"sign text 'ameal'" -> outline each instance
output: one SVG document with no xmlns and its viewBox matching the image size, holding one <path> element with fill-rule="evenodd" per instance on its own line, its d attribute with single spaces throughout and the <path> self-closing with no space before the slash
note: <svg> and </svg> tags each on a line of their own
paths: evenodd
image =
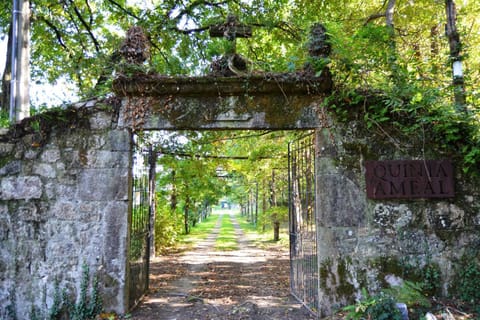
<svg viewBox="0 0 480 320">
<path fill-rule="evenodd" d="M 454 196 L 454 186 L 453 167 L 451 162 L 447 160 L 393 160 L 389 161 L 365 161 L 367 196 L 372 199 L 417 198 L 449 198 Z"/>
</svg>

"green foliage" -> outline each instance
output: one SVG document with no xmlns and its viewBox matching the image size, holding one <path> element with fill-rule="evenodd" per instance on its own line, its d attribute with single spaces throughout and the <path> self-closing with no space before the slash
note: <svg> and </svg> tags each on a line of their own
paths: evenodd
<svg viewBox="0 0 480 320">
<path fill-rule="evenodd" d="M 354 305 L 350 305 L 343 308 L 343 311 L 347 312 L 346 319 L 361 320 L 365 319 L 386 320 L 401 320 L 402 318 L 400 311 L 396 307 L 394 299 L 390 296 L 384 293 L 373 296 L 369 296 L 366 290 L 363 288 L 362 293 L 363 299 L 359 301 Z"/>
<path fill-rule="evenodd" d="M 229 215 L 229 210 L 222 217 L 220 231 L 215 241 L 215 249 L 221 251 L 229 251 L 238 249 L 238 244 L 236 235 L 235 230 Z"/>
<path fill-rule="evenodd" d="M 182 218 L 181 213 L 176 210 L 172 210 L 169 203 L 167 201 L 161 202 L 158 199 L 156 209 L 157 207 L 155 226 L 155 240 L 156 252 L 161 253 L 167 252 L 175 247 L 175 245 L 179 238 L 182 232 Z"/>
<path fill-rule="evenodd" d="M 459 269 L 457 275 L 458 279 L 457 288 L 457 292 L 459 293 L 459 297 L 466 302 L 475 305 L 480 305 L 480 266 L 476 260 L 472 257 L 469 258 L 464 258 L 463 264 Z"/>
<path fill-rule="evenodd" d="M 70 296 L 66 290 L 61 291 L 57 282 L 55 285 L 54 299 L 53 304 L 49 311 L 48 316 L 48 320 L 57 320 L 62 319 L 67 315 L 69 320 L 93 320 L 103 310 L 101 296 L 100 296 L 98 287 L 99 285 L 97 275 L 93 278 L 90 291 L 89 292 L 90 282 L 90 274 L 88 265 L 84 264 L 82 267 L 82 276 L 80 284 L 80 295 L 78 300 L 76 303 Z"/>
<path fill-rule="evenodd" d="M 62 293 L 60 289 L 58 281 L 55 282 L 54 290 L 53 303 L 49 311 L 48 319 L 54 320 L 55 319 L 60 319 L 61 316 L 63 311 L 63 298 L 66 294 Z"/>
<path fill-rule="evenodd" d="M 390 288 L 382 290 L 385 293 L 393 297 L 396 301 L 404 303 L 409 307 L 418 306 L 427 308 L 431 306 L 430 302 L 423 293 L 423 288 L 421 284 L 416 283 L 409 281 L 404 281 L 402 285 L 394 286 Z"/>
<path fill-rule="evenodd" d="M 422 290 L 421 291 L 431 296 L 433 296 L 437 294 L 441 288 L 440 286 L 441 282 L 441 274 L 439 266 L 435 264 L 428 264 L 422 271 L 423 276 L 422 280 L 419 284 Z"/>
<path fill-rule="evenodd" d="M 8 112 L 1 110 L 0 111 L 0 128 L 8 128 L 10 125 L 9 116 Z"/>
<path fill-rule="evenodd" d="M 191 247 L 198 243 L 198 241 L 206 239 L 212 231 L 216 225 L 218 216 L 216 215 L 211 215 L 200 223 L 196 224 L 195 227 L 192 227 L 191 232 L 187 235 L 182 233 L 178 238 L 178 242 L 187 247 Z"/>
</svg>

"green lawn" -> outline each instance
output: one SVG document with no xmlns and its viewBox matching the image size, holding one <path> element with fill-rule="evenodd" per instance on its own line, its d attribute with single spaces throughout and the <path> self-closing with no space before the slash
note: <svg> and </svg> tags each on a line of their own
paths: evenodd
<svg viewBox="0 0 480 320">
<path fill-rule="evenodd" d="M 215 249 L 219 251 L 227 251 L 238 250 L 238 245 L 234 227 L 228 214 L 224 214 L 222 217 L 221 228 L 219 234 L 216 239 L 215 244 Z"/>
<path fill-rule="evenodd" d="M 271 246 L 279 245 L 285 248 L 289 248 L 289 242 L 288 227 L 280 227 L 280 240 L 277 242 L 273 241 L 273 228 L 269 227 L 265 232 L 261 232 L 260 226 L 255 226 L 246 219 L 248 218 L 237 213 L 236 218 L 240 225 L 244 233 L 249 239 L 255 243 L 257 247 L 265 249 Z"/>
<path fill-rule="evenodd" d="M 191 229 L 189 234 L 187 235 L 184 234 L 179 236 L 179 240 L 178 242 L 180 246 L 184 249 L 190 249 L 197 243 L 202 240 L 206 239 L 213 230 L 218 220 L 218 215 L 213 214 L 208 217 L 200 223 L 196 224 L 196 226 Z"/>
<path fill-rule="evenodd" d="M 181 250 L 188 250 L 193 248 L 196 243 L 207 238 L 212 232 L 220 216 L 223 212 L 220 231 L 215 242 L 214 249 L 220 251 L 230 251 L 239 249 L 235 231 L 230 216 L 233 210 L 214 210 L 213 214 L 205 220 L 194 227 L 188 235 L 180 235 L 178 244 Z M 247 220 L 246 216 L 241 216 L 240 213 L 234 213 L 237 220 L 246 237 L 255 243 L 259 248 L 268 249 L 269 247 L 280 246 L 287 248 L 289 247 L 288 229 L 284 226 L 280 231 L 280 241 L 276 242 L 273 241 L 273 230 L 270 226 L 266 232 L 262 232 Z"/>
</svg>

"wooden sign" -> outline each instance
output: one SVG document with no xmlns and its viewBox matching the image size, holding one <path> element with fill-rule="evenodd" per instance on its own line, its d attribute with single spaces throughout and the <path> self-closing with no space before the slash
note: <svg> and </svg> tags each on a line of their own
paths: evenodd
<svg viewBox="0 0 480 320">
<path fill-rule="evenodd" d="M 406 199 L 423 198 L 449 198 L 454 197 L 454 184 L 453 167 L 451 162 L 447 160 L 393 160 L 389 161 L 365 161 L 367 197 L 371 199 L 389 199 L 402 198 Z"/>
</svg>

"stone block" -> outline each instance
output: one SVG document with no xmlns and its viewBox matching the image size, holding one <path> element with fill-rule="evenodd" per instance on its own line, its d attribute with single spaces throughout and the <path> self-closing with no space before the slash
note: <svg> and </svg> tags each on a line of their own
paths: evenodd
<svg viewBox="0 0 480 320">
<path fill-rule="evenodd" d="M 132 149 L 131 136 L 130 132 L 127 130 L 113 130 L 108 133 L 109 140 L 109 150 L 116 151 L 124 151 L 131 152 Z"/>
<path fill-rule="evenodd" d="M 37 222 L 44 221 L 48 218 L 44 216 L 43 216 L 35 203 L 29 202 L 31 203 L 25 203 L 25 205 L 19 207 L 17 211 L 18 217 L 18 219 L 25 221 L 33 221 Z"/>
<path fill-rule="evenodd" d="M 41 198 L 42 194 L 42 189 L 43 185 L 39 177 L 33 176 L 23 176 L 19 177 L 9 177 L 1 179 L 1 185 L 0 198 L 5 200 L 20 199 L 30 200 L 31 199 L 37 199 Z"/>
<path fill-rule="evenodd" d="M 107 141 L 106 137 L 104 135 L 100 134 L 93 134 L 95 135 L 90 135 L 88 138 L 88 147 L 90 150 L 103 148 L 106 145 Z"/>
<path fill-rule="evenodd" d="M 61 154 L 59 149 L 48 149 L 44 151 L 43 152 L 40 158 L 41 161 L 49 163 L 54 163 L 58 161 L 61 157 Z"/>
<path fill-rule="evenodd" d="M 57 199 L 66 199 L 70 200 L 75 198 L 77 188 L 76 185 L 72 184 L 71 181 L 67 181 L 63 180 L 62 183 L 57 184 L 55 187 L 55 195 Z"/>
<path fill-rule="evenodd" d="M 116 201 L 108 204 L 103 211 L 104 219 L 104 232 L 103 232 L 105 240 L 104 247 L 105 251 L 104 254 L 106 261 L 112 261 L 116 259 L 120 260 L 125 259 L 126 240 L 128 225 L 128 206 L 127 202 Z"/>
<path fill-rule="evenodd" d="M 316 194 L 317 202 L 318 221 L 319 225 L 327 227 L 331 226 L 336 227 L 361 227 L 365 225 L 366 221 L 366 199 L 364 191 L 351 180 L 344 176 L 333 174 L 324 174 L 317 177 L 317 189 Z"/>
<path fill-rule="evenodd" d="M 95 202 L 97 201 L 90 201 L 86 202 L 80 202 L 78 205 L 79 219 L 83 222 L 98 222 L 101 220 L 102 216 L 102 210 L 105 204 L 105 203 L 101 201 Z"/>
<path fill-rule="evenodd" d="M 112 123 L 112 118 L 111 114 L 104 112 L 97 112 L 89 119 L 90 123 L 90 128 L 96 130 L 107 129 L 111 127 Z"/>
<path fill-rule="evenodd" d="M 45 163 L 35 163 L 33 169 L 33 173 L 40 176 L 48 178 L 54 178 L 57 174 L 55 169 L 51 164 Z"/>
<path fill-rule="evenodd" d="M 22 169 L 22 165 L 21 161 L 16 160 L 6 164 L 2 167 L 0 167 L 0 176 L 13 175 L 20 173 L 21 169 Z"/>
<path fill-rule="evenodd" d="M 35 150 L 29 149 L 30 150 L 26 150 L 24 154 L 24 159 L 32 160 L 37 158 L 38 155 L 40 151 L 39 150 Z"/>
<path fill-rule="evenodd" d="M 78 217 L 79 215 L 77 209 L 77 203 L 70 201 L 64 201 L 60 200 L 60 201 L 55 203 L 51 209 L 52 217 L 54 217 L 60 220 L 64 220 L 75 221 L 80 217 Z"/>
<path fill-rule="evenodd" d="M 0 143 L 0 155 L 3 155 L 10 154 L 13 150 L 15 146 L 15 144 L 9 143 Z"/>
<path fill-rule="evenodd" d="M 78 198 L 82 200 L 93 201 L 128 200 L 128 169 L 88 169 L 81 172 L 79 177 L 78 194 Z"/>
<path fill-rule="evenodd" d="M 89 154 L 89 160 L 88 158 L 89 167 L 100 168 L 129 168 L 130 156 L 128 152 L 106 151 L 102 150 L 98 150 Z"/>
<path fill-rule="evenodd" d="M 8 210 L 7 206 L 0 206 L 0 241 L 4 241 L 7 240 L 11 231 L 10 228 L 10 217 L 8 214 Z M 2 260 L 1 258 L 0 261 Z"/>
</svg>

